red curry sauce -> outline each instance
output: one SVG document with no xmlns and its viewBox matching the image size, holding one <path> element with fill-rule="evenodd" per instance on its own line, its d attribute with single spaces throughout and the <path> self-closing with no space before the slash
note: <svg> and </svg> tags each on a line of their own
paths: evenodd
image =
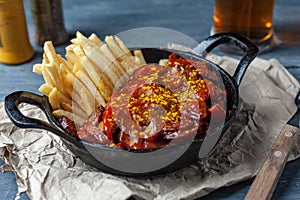
<svg viewBox="0 0 300 200">
<path fill-rule="evenodd" d="M 213 81 L 220 80 L 216 73 L 208 69 L 205 62 L 183 59 L 175 54 L 171 54 L 165 67 L 157 64 L 150 64 L 143 66 L 135 71 L 129 81 L 118 91 L 113 93 L 105 108 L 101 106 L 89 116 L 89 118 L 79 130 L 73 133 L 78 137 L 89 142 L 113 146 L 128 149 L 139 149 L 160 148 L 166 145 L 172 141 L 183 142 L 189 138 L 198 138 L 206 134 L 209 127 L 210 117 L 211 112 L 216 112 L 220 116 L 225 115 L 224 106 L 224 99 L 219 99 L 215 105 L 211 105 L 210 97 L 217 98 L 225 93 L 224 89 L 219 88 Z"/>
</svg>

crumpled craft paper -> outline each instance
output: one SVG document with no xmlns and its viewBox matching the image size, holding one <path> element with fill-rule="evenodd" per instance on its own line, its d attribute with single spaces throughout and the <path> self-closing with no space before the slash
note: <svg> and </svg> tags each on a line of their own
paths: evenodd
<svg viewBox="0 0 300 200">
<path fill-rule="evenodd" d="M 6 164 L 2 167 L 2 171 L 15 171 L 19 192 L 26 192 L 31 199 L 81 199 L 125 199 L 132 197 L 139 199 L 192 199 L 203 196 L 220 187 L 231 185 L 255 176 L 264 160 L 281 128 L 296 111 L 294 100 L 299 88 L 299 82 L 275 59 L 267 60 L 256 58 L 248 69 L 240 87 L 240 109 L 232 125 L 209 157 L 181 170 L 160 176 L 134 178 L 107 174 L 85 164 L 71 153 L 57 136 L 44 130 L 30 129 L 19 129 L 12 124 L 5 114 L 3 103 L 0 104 L 0 154 L 5 160 Z M 221 66 L 232 74 L 238 61 L 232 58 L 209 55 L 209 59 Z M 40 118 L 44 117 L 39 109 L 24 104 L 21 111 L 29 116 Z M 289 160 L 298 158 L 300 153 L 300 139 L 298 138 L 290 156 Z"/>
</svg>

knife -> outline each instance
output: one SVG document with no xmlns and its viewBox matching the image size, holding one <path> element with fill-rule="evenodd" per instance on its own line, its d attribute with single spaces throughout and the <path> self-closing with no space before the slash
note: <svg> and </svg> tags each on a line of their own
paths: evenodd
<svg viewBox="0 0 300 200">
<path fill-rule="evenodd" d="M 270 199 L 276 187 L 278 181 L 286 164 L 289 155 L 298 135 L 300 118 L 300 93 L 296 96 L 295 102 L 298 108 L 297 112 L 296 112 L 288 122 L 288 123 L 284 125 L 274 143 L 262 166 L 259 171 L 250 188 L 245 198 L 247 200 L 263 200 Z"/>
</svg>

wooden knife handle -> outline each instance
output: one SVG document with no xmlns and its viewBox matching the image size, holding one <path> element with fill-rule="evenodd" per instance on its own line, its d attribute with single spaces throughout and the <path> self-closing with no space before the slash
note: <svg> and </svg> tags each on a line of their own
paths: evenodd
<svg viewBox="0 0 300 200">
<path fill-rule="evenodd" d="M 270 199 L 276 187 L 278 181 L 284 168 L 286 163 L 292 147 L 297 137 L 298 128 L 290 125 L 285 124 L 275 141 L 272 148 L 255 179 L 252 184 L 245 198 L 247 200 L 263 200 Z"/>
</svg>

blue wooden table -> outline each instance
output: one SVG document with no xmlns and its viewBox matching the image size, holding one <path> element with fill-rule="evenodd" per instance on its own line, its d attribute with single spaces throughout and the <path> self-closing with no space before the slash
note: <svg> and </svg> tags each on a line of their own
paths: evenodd
<svg viewBox="0 0 300 200">
<path fill-rule="evenodd" d="M 213 0 L 150 0 L 146 1 L 134 0 L 91 0 L 87 1 L 79 0 L 64 0 L 63 3 L 66 27 L 72 38 L 77 30 L 85 34 L 95 33 L 102 38 L 106 35 L 111 34 L 115 34 L 130 29 L 140 27 L 151 26 L 169 28 L 183 33 L 193 38 L 198 41 L 200 41 L 209 35 L 213 12 Z M 275 33 L 281 44 L 272 51 L 259 56 L 266 59 L 273 58 L 278 59 L 300 81 L 300 4 L 299 0 L 275 0 L 274 21 Z M 28 26 L 29 34 L 36 53 L 34 59 L 24 64 L 15 66 L 7 66 L 0 63 L 0 101 L 3 101 L 5 95 L 16 90 L 24 90 L 36 92 L 39 86 L 43 81 L 41 77 L 31 72 L 33 63 L 41 62 L 42 48 L 33 43 L 33 28 L 28 1 L 24 1 Z M 273 197 L 273 199 L 300 199 L 300 166 L 300 159 L 287 164 Z M 202 199 L 243 199 L 253 180 L 249 180 L 229 187 L 219 189 Z M 4 174 L 0 174 L 0 200 L 13 199 L 17 192 L 17 187 L 15 181 L 14 173 L 8 173 Z M 58 53 L 64 54 L 64 48 L 67 44 L 57 47 Z M 27 195 L 23 194 L 21 198 L 24 200 L 29 199 Z M 0 166 L 4 162 L 0 160 Z"/>
</svg>

